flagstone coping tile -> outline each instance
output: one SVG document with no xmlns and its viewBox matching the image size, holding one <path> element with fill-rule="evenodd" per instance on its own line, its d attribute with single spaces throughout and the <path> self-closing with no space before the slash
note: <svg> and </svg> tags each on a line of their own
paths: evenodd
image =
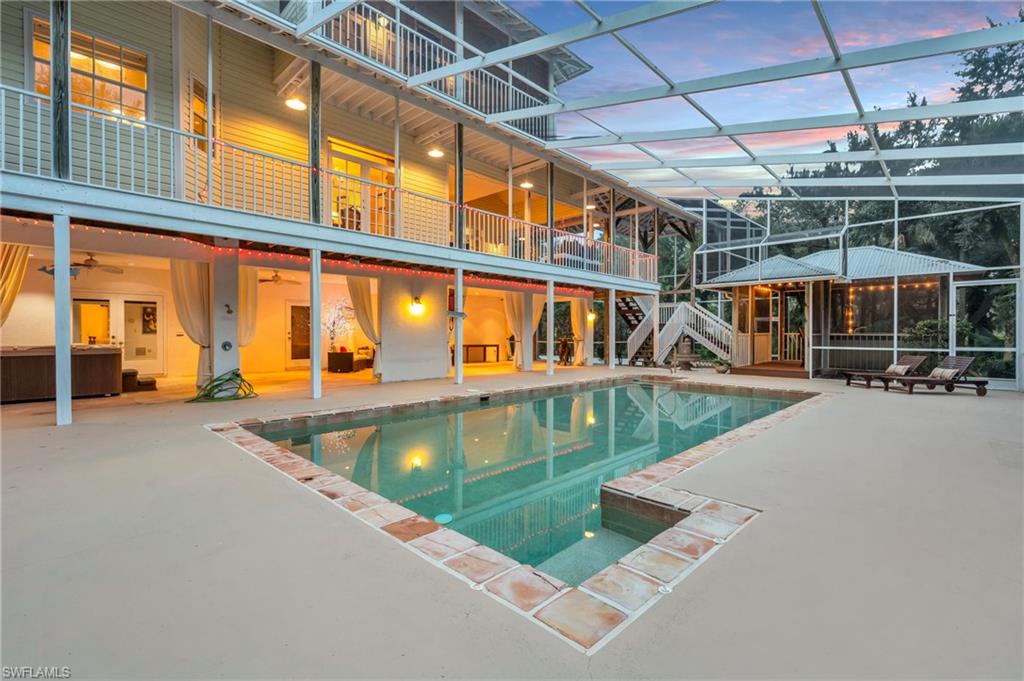
<svg viewBox="0 0 1024 681">
<path fill-rule="evenodd" d="M 580 586 L 603 597 L 628 610 L 635 611 L 659 594 L 659 582 L 651 578 L 639 574 L 617 564 L 613 564 L 594 575 L 582 583 Z"/>
<path fill-rule="evenodd" d="M 566 583 L 529 566 L 521 565 L 520 566 L 486 583 L 485 587 L 487 591 L 510 603 L 525 612 L 531 611 L 542 603 L 567 587 Z"/>
<path fill-rule="evenodd" d="M 693 495 L 686 492 L 675 490 L 667 487 L 655 486 L 637 494 L 637 498 L 651 501 L 669 506 L 675 508 L 691 499 Z"/>
<path fill-rule="evenodd" d="M 346 481 L 344 477 L 332 472 L 330 473 L 322 474 L 306 482 L 306 485 L 312 489 L 318 491 L 323 488 L 334 484 Z"/>
<path fill-rule="evenodd" d="M 436 560 L 441 561 L 468 550 L 477 545 L 475 541 L 453 530 L 447 528 L 443 528 L 435 532 L 412 540 L 409 544 L 424 554 Z"/>
<path fill-rule="evenodd" d="M 413 511 L 392 502 L 388 502 L 383 504 L 374 506 L 357 512 L 356 516 L 376 527 L 380 528 L 415 515 Z"/>
<path fill-rule="evenodd" d="M 342 479 L 331 484 L 323 486 L 316 490 L 321 494 L 331 500 L 339 500 L 359 494 L 367 492 L 363 487 L 349 480 Z M 365 509 L 369 505 L 364 505 Z"/>
<path fill-rule="evenodd" d="M 402 542 L 408 542 L 435 531 L 441 527 L 438 523 L 425 517 L 418 515 L 414 515 L 390 524 L 385 525 L 381 528 L 386 532 Z"/>
<path fill-rule="evenodd" d="M 620 559 L 619 563 L 648 575 L 666 584 L 675 580 L 687 569 L 692 566 L 693 562 L 668 553 L 650 545 L 643 545 Z"/>
<path fill-rule="evenodd" d="M 738 525 L 743 525 L 751 519 L 758 513 L 755 510 L 729 503 L 711 499 L 708 503 L 700 507 L 699 513 L 703 515 L 708 515 L 724 521 Z"/>
<path fill-rule="evenodd" d="M 586 649 L 591 648 L 628 618 L 626 614 L 598 599 L 577 589 L 571 589 L 540 609 L 534 617 Z"/>
<path fill-rule="evenodd" d="M 716 546 L 716 542 L 712 539 L 687 532 L 677 528 L 669 528 L 652 539 L 648 543 L 695 560 L 699 559 L 706 553 Z"/>
<path fill-rule="evenodd" d="M 370 491 L 366 491 L 355 494 L 351 496 L 339 499 L 335 502 L 350 511 L 357 512 L 377 506 L 388 503 L 386 498 Z"/>
<path fill-rule="evenodd" d="M 641 480 L 626 476 L 606 483 L 602 486 L 635 495 L 637 493 L 651 487 L 653 483 L 647 481 Z"/>
<path fill-rule="evenodd" d="M 736 524 L 722 520 L 713 516 L 705 515 L 699 511 L 691 514 L 677 524 L 677 528 L 691 531 L 721 541 L 727 540 L 740 526 Z"/>
<path fill-rule="evenodd" d="M 461 554 L 449 559 L 444 562 L 446 566 L 467 578 L 474 583 L 480 584 L 518 565 L 516 561 L 486 546 L 478 545 Z"/>
</svg>

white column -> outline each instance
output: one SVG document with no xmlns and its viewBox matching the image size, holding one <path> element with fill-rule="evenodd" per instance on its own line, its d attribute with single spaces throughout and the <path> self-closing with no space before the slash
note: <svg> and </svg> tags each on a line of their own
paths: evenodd
<svg viewBox="0 0 1024 681">
<path fill-rule="evenodd" d="M 70 218 L 66 215 L 54 215 L 53 220 L 54 280 L 55 368 L 56 425 L 68 425 L 72 423 L 71 346 L 70 237 Z"/>
<path fill-rule="evenodd" d="M 463 335 L 463 310 L 464 273 L 462 268 L 456 268 L 455 275 L 454 295 L 455 301 L 454 336 L 454 356 L 455 384 L 462 385 L 464 378 Z"/>
<path fill-rule="evenodd" d="M 606 352 L 606 361 L 609 369 L 614 369 L 615 363 L 616 312 L 616 303 L 617 293 L 615 288 L 608 289 L 608 302 L 606 308 L 606 340 L 605 344 Z"/>
<path fill-rule="evenodd" d="M 533 367 L 533 340 L 534 336 L 533 319 L 533 294 L 527 291 L 522 293 L 523 299 L 522 326 L 520 332 L 520 336 L 521 348 L 520 355 L 522 363 L 521 371 L 532 371 Z"/>
<path fill-rule="evenodd" d="M 309 318 L 310 322 L 310 395 L 312 399 L 319 399 L 322 395 L 321 327 L 321 278 L 322 266 L 321 251 L 317 249 L 310 249 L 310 257 L 309 276 L 310 292 L 309 296 L 310 308 Z"/>
<path fill-rule="evenodd" d="M 215 246 L 225 250 L 214 253 L 211 271 L 211 341 L 212 375 L 216 377 L 239 367 L 238 334 L 238 286 L 239 272 L 238 241 L 231 239 L 215 239 Z"/>
<path fill-rule="evenodd" d="M 554 282 L 548 279 L 546 294 L 546 314 L 547 318 L 546 331 L 546 372 L 548 376 L 554 375 L 555 363 L 554 329 Z"/>
<path fill-rule="evenodd" d="M 660 331 L 660 296 L 656 293 L 652 298 L 652 319 L 653 323 L 652 334 L 652 350 L 653 354 L 652 363 L 655 367 L 658 363 L 660 347 L 659 337 Z"/>
</svg>

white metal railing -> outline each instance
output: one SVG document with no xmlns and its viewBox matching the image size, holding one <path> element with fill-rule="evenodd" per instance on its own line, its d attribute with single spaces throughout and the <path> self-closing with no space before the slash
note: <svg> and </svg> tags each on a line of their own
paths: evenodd
<svg viewBox="0 0 1024 681">
<path fill-rule="evenodd" d="M 782 336 L 782 360 L 787 361 L 802 361 L 804 357 L 804 337 L 802 333 L 784 333 Z"/>
<path fill-rule="evenodd" d="M 626 362 L 630 362 L 653 331 L 654 316 L 653 311 L 648 311 L 641 323 L 633 330 L 627 340 Z"/>
<path fill-rule="evenodd" d="M 400 64 L 403 51 L 394 31 L 394 18 L 361 1 L 339 16 L 335 17 L 320 27 L 320 32 L 325 38 L 356 52 L 377 63 L 394 71 L 400 71 Z M 400 31 L 399 35 L 404 37 L 405 31 Z M 315 6 L 310 3 L 310 10 Z"/>
<path fill-rule="evenodd" d="M 455 221 L 456 204 L 450 201 L 429 196 L 404 189 L 398 189 L 396 207 L 398 218 L 397 223 L 398 227 L 395 236 L 419 242 L 447 246 L 453 245 L 453 228 Z"/>
<path fill-rule="evenodd" d="M 333 171 L 321 170 L 321 202 L 327 204 L 329 210 L 322 213 L 327 223 L 340 228 L 385 236 L 396 236 L 396 189 L 391 185 L 379 183 Z"/>
<path fill-rule="evenodd" d="M 5 86 L 0 89 L 2 122 L 0 129 L 0 150 L 3 170 L 28 174 L 48 176 L 52 174 L 52 162 L 50 140 L 50 126 L 51 110 L 49 97 L 18 89 Z"/>
<path fill-rule="evenodd" d="M 660 363 L 667 357 L 675 343 L 683 333 L 689 335 L 706 347 L 721 359 L 730 359 L 733 333 L 732 326 L 720 318 L 701 307 L 684 301 L 676 303 L 664 303 L 660 305 L 661 328 L 659 334 L 659 356 L 655 359 Z"/>
<path fill-rule="evenodd" d="M 549 262 L 546 227 L 512 217 L 466 206 L 464 210 L 465 218 L 465 247 L 469 250 L 477 252 L 516 258 L 536 262 Z"/>
<path fill-rule="evenodd" d="M 306 221 L 310 220 L 309 201 L 310 164 L 263 152 L 257 151 L 220 140 L 215 140 L 212 204 L 244 212 L 268 215 L 294 220 Z M 208 189 L 200 188 L 197 193 L 201 201 Z"/>
</svg>

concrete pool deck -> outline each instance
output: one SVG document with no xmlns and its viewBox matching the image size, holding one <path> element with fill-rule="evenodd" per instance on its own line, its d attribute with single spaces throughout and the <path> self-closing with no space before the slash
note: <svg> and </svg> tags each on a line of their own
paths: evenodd
<svg viewBox="0 0 1024 681">
<path fill-rule="evenodd" d="M 201 426 L 206 423 L 527 384 L 540 385 L 606 374 L 597 368 L 561 372 L 552 378 L 536 373 L 470 377 L 461 390 L 446 380 L 339 389 L 314 404 L 297 389 L 228 405 L 122 405 L 78 410 L 72 428 L 52 429 L 49 404 L 3 407 L 3 665 L 69 665 L 74 677 L 470 677 L 474 678 L 801 677 L 1020 677 L 1022 673 L 1022 397 L 1019 393 L 889 394 L 834 382 L 694 374 L 701 381 L 822 391 L 836 396 L 664 484 L 763 509 L 756 523 L 728 543 L 708 567 L 689 576 L 686 589 L 663 599 L 598 653 L 588 658 L 344 514 L 339 513 Z"/>
</svg>

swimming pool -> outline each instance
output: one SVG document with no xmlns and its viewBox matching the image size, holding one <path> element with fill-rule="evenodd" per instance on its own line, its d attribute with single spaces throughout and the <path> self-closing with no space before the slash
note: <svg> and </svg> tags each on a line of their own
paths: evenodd
<svg viewBox="0 0 1024 681">
<path fill-rule="evenodd" d="M 653 464 L 797 402 L 796 397 L 736 395 L 648 382 L 632 382 L 622 385 L 594 388 L 571 388 L 526 399 L 503 398 L 500 402 L 481 401 L 474 404 L 386 415 L 280 430 L 262 435 L 273 442 L 396 503 L 444 525 L 523 564 L 532 566 L 575 586 L 645 543 L 667 525 L 615 509 L 601 507 L 601 485 Z"/>
</svg>

